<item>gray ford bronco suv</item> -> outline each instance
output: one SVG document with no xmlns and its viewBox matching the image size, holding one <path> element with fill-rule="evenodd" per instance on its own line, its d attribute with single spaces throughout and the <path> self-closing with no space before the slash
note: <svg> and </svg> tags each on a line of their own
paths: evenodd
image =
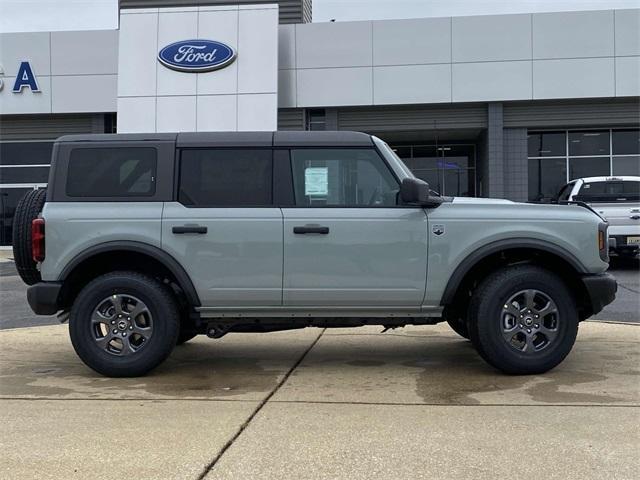
<svg viewBox="0 0 640 480">
<path fill-rule="evenodd" d="M 91 369 L 108 376 L 143 376 L 169 356 L 173 348 L 201 333 L 217 339 L 231 332 L 268 332 L 307 327 L 349 327 L 376 324 L 386 328 L 447 322 L 458 334 L 471 340 L 480 355 L 491 365 L 510 374 L 543 373 L 565 359 L 575 341 L 579 322 L 595 314 L 614 299 L 617 286 L 608 269 L 607 223 L 586 205 L 536 205 L 493 199 L 440 197 L 419 181 L 384 142 L 373 136 L 352 132 L 244 132 L 226 133 L 131 134 L 63 136 L 54 144 L 48 189 L 30 192 L 20 203 L 15 217 L 14 254 L 19 273 L 28 285 L 28 301 L 35 314 L 59 314 L 61 320 L 69 320 L 71 343 L 80 357 Z"/>
</svg>

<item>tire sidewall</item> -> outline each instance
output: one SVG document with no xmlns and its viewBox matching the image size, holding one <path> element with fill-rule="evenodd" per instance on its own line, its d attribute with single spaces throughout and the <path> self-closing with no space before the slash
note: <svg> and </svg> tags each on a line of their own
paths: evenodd
<svg viewBox="0 0 640 480">
<path fill-rule="evenodd" d="M 76 299 L 71 310 L 69 325 L 71 341 L 77 354 L 91 368 L 99 373 L 109 376 L 136 376 L 143 375 L 163 361 L 171 352 L 176 343 L 179 329 L 175 302 L 168 295 L 163 286 L 151 278 L 142 276 L 133 276 L 123 273 L 105 275 L 89 283 L 80 293 Z M 135 353 L 122 357 L 109 353 L 96 344 L 92 331 L 91 317 L 95 309 L 105 299 L 114 294 L 125 294 L 133 296 L 145 303 L 151 313 L 153 325 L 153 331 L 148 343 Z"/>
<path fill-rule="evenodd" d="M 509 373 L 541 373 L 555 367 L 568 355 L 576 339 L 578 327 L 578 319 L 575 303 L 567 287 L 556 275 L 537 268 L 532 267 L 513 271 L 513 275 L 498 277 L 502 279 L 492 282 L 479 294 L 483 296 L 475 304 L 475 311 L 471 312 L 473 319 L 472 340 L 484 358 L 495 367 Z M 545 294 L 555 302 L 559 312 L 558 333 L 554 340 L 546 348 L 532 355 L 523 353 L 510 346 L 503 338 L 501 322 L 503 307 L 509 298 L 518 292 L 527 289 L 535 289 Z"/>
<path fill-rule="evenodd" d="M 37 264 L 32 257 L 32 221 L 39 216 L 45 203 L 46 197 L 46 189 L 39 189 L 27 192 L 20 200 L 17 204 L 13 219 L 12 245 L 13 255 L 17 271 L 22 280 L 28 285 L 33 285 L 41 281 L 41 275 Z"/>
</svg>

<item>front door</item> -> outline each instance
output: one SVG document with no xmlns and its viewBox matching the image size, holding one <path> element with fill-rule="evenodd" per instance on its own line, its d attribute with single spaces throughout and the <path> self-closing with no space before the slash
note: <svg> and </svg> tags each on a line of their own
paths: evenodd
<svg viewBox="0 0 640 480">
<path fill-rule="evenodd" d="M 426 283 L 427 251 L 427 219 L 424 209 L 398 205 L 399 183 L 378 153 L 372 148 L 318 148 L 314 149 L 292 149 L 291 154 L 295 207 L 282 209 L 284 218 L 284 267 L 283 302 L 285 306 L 344 306 L 353 307 L 418 306 L 422 304 Z"/>
<path fill-rule="evenodd" d="M 162 247 L 183 265 L 193 282 L 203 307 L 246 306 L 280 306 L 282 299 L 282 214 L 280 209 L 273 206 L 272 193 L 272 149 L 221 149 L 186 149 L 181 152 L 178 201 L 165 203 L 162 224 Z"/>
</svg>

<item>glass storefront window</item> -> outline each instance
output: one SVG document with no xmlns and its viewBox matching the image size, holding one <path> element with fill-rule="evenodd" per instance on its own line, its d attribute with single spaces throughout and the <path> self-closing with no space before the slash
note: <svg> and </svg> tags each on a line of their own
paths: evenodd
<svg viewBox="0 0 640 480">
<path fill-rule="evenodd" d="M 446 196 L 475 196 L 476 169 L 475 145 L 469 144 L 445 144 L 443 145 L 415 145 L 395 146 L 391 147 L 412 172 L 417 177 L 429 183 L 430 189 Z"/>
<path fill-rule="evenodd" d="M 413 159 L 427 159 L 437 157 L 438 151 L 435 146 L 417 146 L 413 148 Z"/>
<path fill-rule="evenodd" d="M 396 146 L 398 147 L 393 147 L 392 149 L 398 157 L 399 157 L 404 160 L 406 159 L 410 159 L 412 155 L 411 152 L 412 147 L 408 146 Z"/>
<path fill-rule="evenodd" d="M 0 145 L 0 165 L 50 165 L 53 142 L 2 142 Z"/>
<path fill-rule="evenodd" d="M 615 155 L 636 154 L 640 154 L 640 130 L 620 130 L 618 131 L 614 131 L 612 135 L 613 153 Z"/>
<path fill-rule="evenodd" d="M 307 130 L 314 131 L 321 131 L 326 130 L 326 115 L 324 109 L 313 109 L 307 111 Z"/>
<path fill-rule="evenodd" d="M 569 181 L 577 178 L 599 176 L 606 176 L 610 174 L 610 168 L 609 157 L 582 157 L 578 158 L 569 158 Z"/>
<path fill-rule="evenodd" d="M 582 132 L 569 132 L 569 156 L 584 156 L 609 155 L 609 131 L 586 131 Z"/>
<path fill-rule="evenodd" d="M 528 134 L 528 157 L 541 157 L 566 156 L 566 132 L 536 132 Z"/>
<path fill-rule="evenodd" d="M 28 191 L 32 190 L 32 188 L 10 188 L 0 187 L 0 246 L 10 246 L 12 243 L 12 226 L 16 208 L 19 201 Z"/>
<path fill-rule="evenodd" d="M 474 191 L 473 184 L 473 170 L 460 168 L 445 168 L 444 173 L 444 183 L 445 185 L 444 192 L 456 192 L 456 196 L 471 196 Z"/>
<path fill-rule="evenodd" d="M 441 180 L 441 175 L 439 170 L 435 169 L 417 169 L 412 171 L 415 176 L 423 180 L 429 184 L 430 189 L 436 192 L 440 193 L 444 191 L 442 187 Z"/>
<path fill-rule="evenodd" d="M 536 161 L 548 157 L 552 152 L 559 153 L 558 160 L 565 163 L 564 176 L 560 171 L 558 166 L 557 172 L 564 183 L 577 178 L 595 176 L 627 175 L 640 176 L 640 129 L 622 128 L 624 129 L 603 129 L 559 132 L 530 132 L 528 136 L 529 158 L 529 173 L 535 177 L 529 179 L 529 199 L 534 200 L 546 197 L 548 192 L 553 190 L 558 182 L 544 173 L 545 168 L 540 168 L 542 164 Z M 554 150 L 542 147 L 551 143 L 545 140 L 548 136 L 558 142 L 562 135 L 569 146 L 568 151 L 562 149 L 560 145 Z"/>
<path fill-rule="evenodd" d="M 47 183 L 49 171 L 49 167 L 17 166 L 4 166 L 0 165 L 0 184 L 27 183 Z"/>
<path fill-rule="evenodd" d="M 613 170 L 612 174 L 615 175 L 623 176 L 627 175 L 632 176 L 640 176 L 640 156 L 627 156 L 619 157 L 613 156 Z"/>
<path fill-rule="evenodd" d="M 556 197 L 561 188 L 566 182 L 566 159 L 529 159 L 528 170 L 528 188 L 530 201 L 548 201 Z"/>
</svg>

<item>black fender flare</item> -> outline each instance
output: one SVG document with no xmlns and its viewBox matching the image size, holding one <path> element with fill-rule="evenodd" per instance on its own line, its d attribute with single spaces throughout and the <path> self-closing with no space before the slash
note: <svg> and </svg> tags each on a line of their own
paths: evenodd
<svg viewBox="0 0 640 480">
<path fill-rule="evenodd" d="M 112 251 L 126 251 L 148 255 L 161 263 L 173 274 L 184 293 L 190 305 L 196 307 L 201 305 L 197 292 L 190 277 L 179 262 L 172 256 L 166 252 L 155 246 L 141 242 L 133 241 L 109 241 L 92 246 L 81 252 L 63 269 L 58 278 L 59 281 L 63 281 L 70 275 L 73 270 L 85 261 L 96 255 Z"/>
<path fill-rule="evenodd" d="M 441 300 L 441 305 L 445 306 L 452 302 L 459 287 L 467 273 L 479 262 L 485 258 L 500 251 L 514 249 L 529 248 L 538 250 L 555 255 L 561 258 L 573 267 L 578 273 L 584 274 L 589 272 L 580 261 L 571 253 L 564 248 L 547 241 L 537 239 L 523 238 L 514 238 L 496 241 L 483 246 L 477 249 L 470 254 L 458 265 L 449 279 Z"/>
</svg>

